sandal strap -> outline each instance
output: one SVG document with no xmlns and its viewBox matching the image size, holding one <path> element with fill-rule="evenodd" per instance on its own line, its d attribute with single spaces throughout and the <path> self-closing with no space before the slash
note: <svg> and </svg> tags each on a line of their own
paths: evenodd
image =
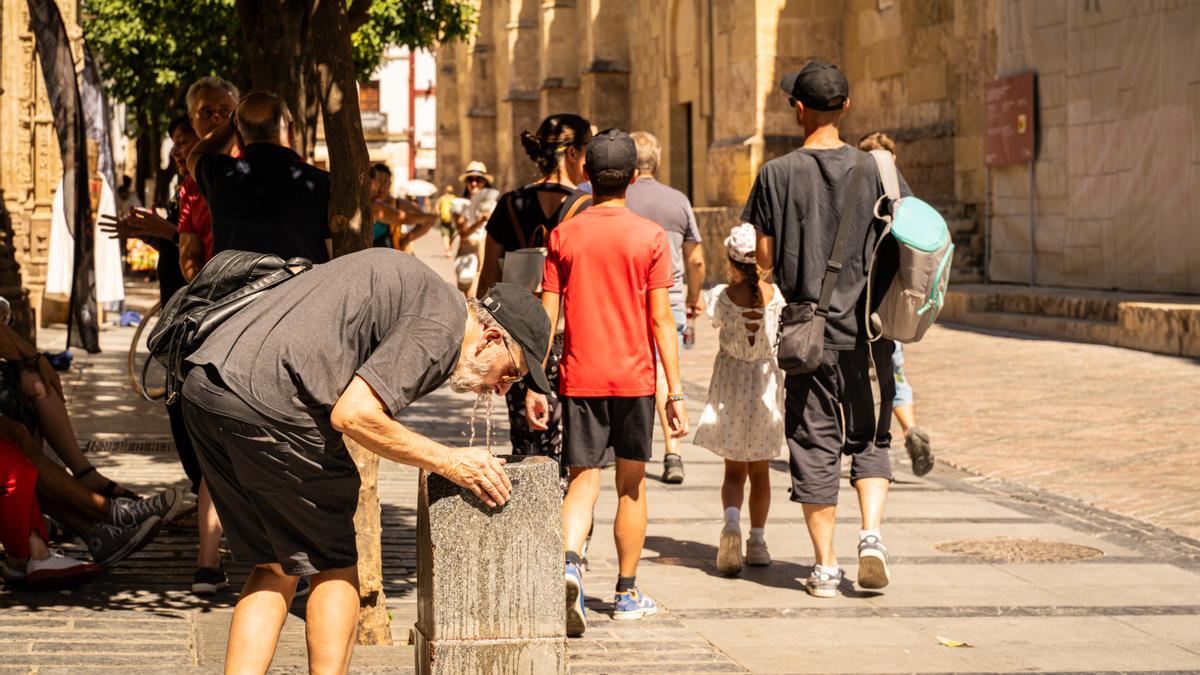
<svg viewBox="0 0 1200 675">
<path fill-rule="evenodd" d="M 97 468 L 93 465 L 89 465 L 88 467 L 80 471 L 73 474 L 74 478 L 80 479 L 92 473 L 96 472 Z"/>
</svg>

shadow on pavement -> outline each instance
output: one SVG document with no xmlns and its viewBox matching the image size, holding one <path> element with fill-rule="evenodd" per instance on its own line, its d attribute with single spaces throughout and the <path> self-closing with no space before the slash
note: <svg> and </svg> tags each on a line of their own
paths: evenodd
<svg viewBox="0 0 1200 675">
<path fill-rule="evenodd" d="M 660 557 L 644 559 L 644 562 L 685 567 L 702 571 L 711 576 L 721 578 L 732 578 L 716 569 L 717 547 L 693 541 L 678 540 L 667 537 L 648 535 L 643 549 L 657 552 Z M 758 567 L 744 566 L 739 578 L 761 585 L 775 588 L 796 589 L 802 587 L 804 581 L 812 572 L 813 566 L 775 558 L 769 566 Z M 861 591 L 848 579 L 844 579 L 839 589 L 842 596 L 850 598 L 872 598 L 882 594 L 874 591 Z"/>
</svg>

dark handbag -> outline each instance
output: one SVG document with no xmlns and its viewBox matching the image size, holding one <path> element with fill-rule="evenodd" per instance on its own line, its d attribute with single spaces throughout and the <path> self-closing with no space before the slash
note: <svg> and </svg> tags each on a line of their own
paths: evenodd
<svg viewBox="0 0 1200 675">
<path fill-rule="evenodd" d="M 810 301 L 787 304 L 781 313 L 777 350 L 778 365 L 788 376 L 813 372 L 819 367 L 824 347 L 826 321 L 832 296 L 842 267 L 849 229 L 847 225 L 852 212 L 852 201 L 860 187 L 865 169 L 865 153 L 860 153 L 851 176 L 849 188 L 844 197 L 835 239 L 822 282 L 819 300 L 815 303 Z"/>
<path fill-rule="evenodd" d="M 167 378 L 166 399 L 169 404 L 175 401 L 186 373 L 184 361 L 217 327 L 268 290 L 311 268 L 313 263 L 303 257 L 286 260 L 274 255 L 227 250 L 216 254 L 192 281 L 175 293 L 162 310 L 157 324 L 147 340 L 148 352 L 165 368 Z M 143 368 L 143 391 L 149 390 L 144 381 L 147 369 Z"/>
</svg>

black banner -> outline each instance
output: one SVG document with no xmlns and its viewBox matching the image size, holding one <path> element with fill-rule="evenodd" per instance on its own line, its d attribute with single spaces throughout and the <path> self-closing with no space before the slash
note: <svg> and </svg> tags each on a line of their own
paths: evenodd
<svg viewBox="0 0 1200 675">
<path fill-rule="evenodd" d="M 79 84 L 82 107 L 86 128 L 85 137 L 98 143 L 99 152 L 97 168 L 107 181 L 114 193 L 120 185 L 115 174 L 115 163 L 113 153 L 110 116 L 106 98 L 103 88 L 99 69 L 88 46 L 85 41 L 83 47 L 84 65 Z"/>
<path fill-rule="evenodd" d="M 99 332 L 95 285 L 95 259 L 86 147 L 86 127 L 69 40 L 59 11 L 53 0 L 28 0 L 30 22 L 50 101 L 60 148 L 64 173 L 62 184 L 64 215 L 73 235 L 74 265 L 68 322 L 68 347 L 80 347 L 91 353 L 99 352 Z"/>
</svg>

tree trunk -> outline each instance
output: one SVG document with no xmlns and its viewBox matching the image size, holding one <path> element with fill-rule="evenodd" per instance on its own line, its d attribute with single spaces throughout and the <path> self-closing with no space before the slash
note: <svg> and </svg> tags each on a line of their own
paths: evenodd
<svg viewBox="0 0 1200 675">
<path fill-rule="evenodd" d="M 311 37 L 319 82 L 322 112 L 332 185 L 330 220 L 335 257 L 368 248 L 370 244 L 368 167 L 369 157 L 362 128 L 346 7 L 342 0 L 316 0 L 311 23 Z M 378 456 L 347 440 L 347 446 L 359 469 L 362 482 L 355 522 L 359 558 L 360 604 L 358 643 L 366 645 L 391 644 L 389 621 L 382 584 L 379 499 L 378 494 Z"/>
<path fill-rule="evenodd" d="M 312 61 L 312 42 L 310 34 L 310 3 L 306 0 L 236 0 L 243 40 L 244 60 L 250 67 L 250 89 L 271 91 L 284 99 L 292 113 L 295 125 L 295 151 L 303 157 L 310 157 L 313 149 L 307 142 L 315 136 L 315 129 L 310 131 L 308 109 L 316 103 L 309 100 L 311 89 L 306 86 L 306 74 Z"/>
</svg>

